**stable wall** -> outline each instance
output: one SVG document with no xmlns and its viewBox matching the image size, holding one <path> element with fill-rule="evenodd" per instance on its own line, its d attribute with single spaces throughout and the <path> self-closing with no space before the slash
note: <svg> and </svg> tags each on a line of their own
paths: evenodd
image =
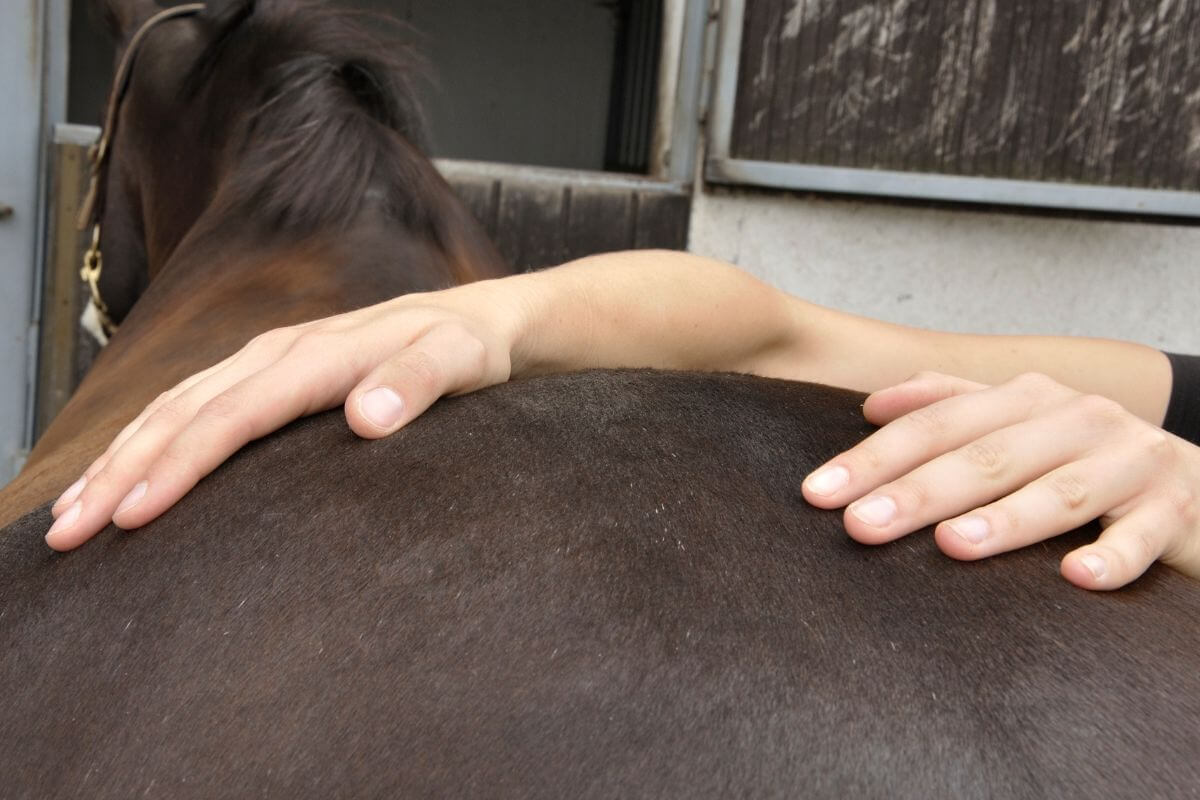
<svg viewBox="0 0 1200 800">
<path fill-rule="evenodd" d="M 1196 310 L 1200 292 L 1200 226 L 1040 216 L 1033 212 L 933 208 L 864 200 L 803 196 L 774 191 L 708 189 L 693 198 L 689 250 L 739 265 L 780 288 L 823 305 L 898 323 L 962 332 L 1067 334 L 1120 338 L 1171 350 L 1200 354 L 1200 330 Z"/>
<path fill-rule="evenodd" d="M 592 0 L 504 0 L 482 3 L 472 0 L 337 0 L 336 4 L 387 13 L 411 26 L 415 48 L 430 64 L 429 79 L 420 82 L 420 94 L 430 121 L 436 156 L 599 170 L 603 165 L 616 33 L 614 11 Z M 87 0 L 72 0 L 69 122 L 98 125 L 113 71 L 113 47 L 103 30 L 86 10 Z"/>
</svg>

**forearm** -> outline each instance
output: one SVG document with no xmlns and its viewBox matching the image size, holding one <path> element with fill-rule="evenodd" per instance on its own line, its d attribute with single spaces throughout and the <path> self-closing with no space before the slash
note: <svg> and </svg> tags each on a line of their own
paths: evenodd
<svg viewBox="0 0 1200 800">
<path fill-rule="evenodd" d="M 999 383 L 1024 372 L 1041 372 L 1078 391 L 1110 397 L 1137 416 L 1156 425 L 1163 422 L 1171 389 L 1171 368 L 1163 353 L 1150 347 L 1121 341 L 1080 337 L 967 335 L 929 333 L 935 344 L 928 368 L 989 384 Z"/>
<path fill-rule="evenodd" d="M 718 261 L 673 251 L 633 251 L 588 257 L 559 267 L 511 279 L 522 300 L 524 319 L 513 347 L 513 373 L 529 375 L 592 367 L 643 367 L 754 372 L 755 361 L 763 354 L 786 346 L 794 331 L 789 297 L 737 268 Z"/>
<path fill-rule="evenodd" d="M 792 353 L 790 377 L 828 383 L 869 392 L 895 384 L 920 371 L 936 371 L 992 385 L 1002 383 L 1024 372 L 1041 372 L 1080 392 L 1107 396 L 1150 423 L 1161 424 L 1171 389 L 1171 367 L 1162 352 L 1142 345 L 1113 340 L 1060 336 L 975 335 L 932 331 L 886 323 L 831 310 L 795 299 L 793 303 L 794 327 L 801 332 L 795 340 L 803 343 L 803 352 Z M 768 372 L 782 372 L 788 365 L 780 364 Z"/>
<path fill-rule="evenodd" d="M 548 270 L 501 280 L 485 290 L 494 299 L 497 287 L 504 287 L 506 328 L 510 331 L 513 376 L 530 375 L 593 367 L 638 367 L 739 371 L 871 391 L 895 384 L 922 370 L 936 370 L 988 384 L 1000 383 L 1022 372 L 1040 371 L 1079 391 L 1112 397 L 1138 416 L 1156 424 L 1161 423 L 1170 390 L 1170 368 L 1164 356 L 1155 349 L 1118 341 L 1070 337 L 970 335 L 930 331 L 878 321 L 817 306 L 774 289 L 734 266 L 690 254 L 666 251 L 635 251 L 594 256 Z"/>
</svg>

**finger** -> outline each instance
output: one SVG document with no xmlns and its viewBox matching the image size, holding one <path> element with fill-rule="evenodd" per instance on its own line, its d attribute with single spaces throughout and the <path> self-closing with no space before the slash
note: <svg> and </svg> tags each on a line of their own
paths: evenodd
<svg viewBox="0 0 1200 800">
<path fill-rule="evenodd" d="M 53 550 L 64 551 L 74 549 L 85 542 L 106 526 L 111 519 L 115 504 L 107 502 L 104 498 L 115 496 L 119 497 L 125 483 L 119 475 L 106 471 L 101 471 L 87 481 L 83 491 L 79 497 L 64 508 L 46 534 L 45 541 Z"/>
<path fill-rule="evenodd" d="M 1054 469 L 1009 495 L 939 525 L 935 531 L 935 539 L 944 553 L 962 560 L 973 560 L 1020 548 L 1075 529 L 1127 505 L 1146 489 L 1146 462 L 1137 449 L 1124 447 L 1105 450 Z"/>
<path fill-rule="evenodd" d="M 125 426 L 103 454 L 86 469 L 84 475 L 67 489 L 53 505 L 51 513 L 56 518 L 80 497 L 87 486 L 99 473 L 107 468 L 118 453 L 123 453 L 122 462 L 113 474 L 118 479 L 106 481 L 105 497 L 96 498 L 99 489 L 90 491 L 89 505 L 110 505 L 125 495 L 145 469 L 202 404 L 270 361 L 277 359 L 290 340 L 285 329 L 257 337 L 237 352 L 211 367 L 189 377 L 156 398 L 130 423 Z"/>
<path fill-rule="evenodd" d="M 1103 428 L 1079 423 L 1078 411 L 1072 403 L 1060 409 L 1001 429 L 937 457 L 899 478 L 874 489 L 865 497 L 849 505 L 844 515 L 846 531 L 858 541 L 871 544 L 883 543 L 1003 497 L 1043 478 L 1062 466 L 1073 462 L 1103 441 L 1110 432 Z M 1093 515 L 1097 516 L 1111 509 L 1111 505 Z"/>
<path fill-rule="evenodd" d="M 236 355 L 228 358 L 214 366 L 190 376 L 171 389 L 161 394 L 153 401 L 128 425 L 120 432 L 100 459 L 97 468 L 93 470 L 93 474 L 104 467 L 105 455 L 109 458 L 127 442 L 155 412 L 214 375 L 220 374 L 236 359 Z"/>
<path fill-rule="evenodd" d="M 1002 385 L 956 395 L 913 411 L 886 425 L 859 444 L 831 460 L 808 476 L 802 486 L 803 495 L 811 504 L 824 508 L 836 508 L 862 497 L 874 489 L 907 473 L 938 456 L 976 440 L 993 431 L 1028 419 L 1032 414 L 1080 395 L 1043 376 L 1030 375 L 1019 378 Z"/>
<path fill-rule="evenodd" d="M 507 368 L 491 362 L 487 347 L 480 339 L 459 325 L 438 325 L 428 330 L 405 348 L 373 369 L 348 395 L 345 402 L 346 417 L 352 431 L 365 438 L 378 438 L 390 434 L 421 414 L 434 402 L 444 395 L 474 390 L 507 379 Z"/>
<path fill-rule="evenodd" d="M 51 514 L 55 519 L 79 497 L 89 481 L 109 464 L 114 455 L 136 434 L 142 431 L 143 425 L 162 408 L 214 376 L 227 375 L 228 379 L 204 387 L 197 393 L 193 393 L 200 401 L 191 403 L 194 407 L 238 380 L 256 366 L 244 362 L 248 353 L 258 353 L 260 362 L 269 356 L 253 346 L 262 336 L 257 338 L 236 353 L 208 368 L 190 376 L 157 397 L 120 431 L 104 452 L 89 465 L 82 477 L 69 487 L 52 505 Z M 241 363 L 243 368 L 233 374 L 225 372 L 233 365 Z M 121 490 L 122 494 L 130 487 L 126 487 Z"/>
<path fill-rule="evenodd" d="M 72 549 L 84 543 L 107 525 L 118 506 L 144 475 L 148 468 L 214 392 L 219 393 L 232 376 L 227 372 L 219 374 L 222 380 L 197 383 L 184 393 L 174 397 L 162 396 L 154 402 L 125 429 L 128 433 L 118 448 L 114 442 L 107 454 L 96 462 L 56 503 L 60 510 L 46 536 L 47 545 L 59 551 Z"/>
<path fill-rule="evenodd" d="M 46 542 L 55 550 L 70 550 L 87 541 L 112 520 L 117 511 L 142 484 L 153 464 L 162 457 L 172 443 L 195 422 L 202 409 L 252 376 L 264 374 L 263 362 L 269 362 L 288 341 L 285 336 L 265 345 L 250 345 L 220 364 L 188 379 L 180 385 L 182 392 L 174 396 L 167 393 L 139 416 L 141 420 L 126 427 L 132 431 L 98 471 L 86 476 L 85 484 L 75 500 L 67 504 L 47 534 Z M 195 457 L 200 460 L 205 453 L 206 442 L 196 448 Z M 74 506 L 79 506 L 68 520 L 63 518 Z M 177 500 L 175 495 L 158 513 Z M 288 383 L 280 383 L 273 387 L 277 391 Z M 211 471 L 211 466 L 194 480 Z"/>
<path fill-rule="evenodd" d="M 203 478 L 244 445 L 271 432 L 300 417 L 337 406 L 362 373 L 356 359 L 330 357 L 345 350 L 331 344 L 318 358 L 310 347 L 292 351 L 277 362 L 251 375 L 205 403 L 146 470 L 145 477 L 134 485 L 113 512 L 113 521 L 122 528 L 140 527 L 156 517 L 176 502 Z"/>
<path fill-rule="evenodd" d="M 1140 576 L 1165 553 L 1172 538 L 1181 533 L 1171 522 L 1171 518 L 1161 505 L 1149 503 L 1138 508 L 1108 525 L 1095 543 L 1075 550 L 1065 556 L 1060 567 L 1061 574 L 1070 582 L 1085 589 L 1100 590 L 1113 590 L 1129 584 Z"/>
<path fill-rule="evenodd" d="M 984 384 L 935 372 L 922 372 L 899 384 L 879 390 L 869 395 L 864 404 L 864 415 L 869 422 L 881 426 L 925 406 L 956 396 L 989 388 Z"/>
<path fill-rule="evenodd" d="M 111 459 L 154 413 L 192 386 L 206 378 L 231 360 L 231 358 L 215 366 L 189 377 L 175 387 L 159 395 L 149 404 L 129 423 L 125 425 L 103 453 L 90 464 L 79 479 L 64 491 L 51 507 L 51 515 L 56 518 L 77 499 L 88 482 L 109 463 Z"/>
<path fill-rule="evenodd" d="M 1146 428 L 1117 404 L 1099 397 L 1078 395 L 1058 407 L 986 435 L 937 457 L 897 479 L 872 490 L 866 497 L 849 505 L 844 519 L 850 535 L 865 543 L 880 543 L 959 514 L 1034 483 L 1037 487 L 1066 477 L 1053 471 L 1082 458 L 1116 436 L 1126 442 L 1119 452 L 1107 446 L 1099 461 L 1087 460 L 1084 464 L 1103 463 L 1104 484 L 1113 488 L 1100 494 L 1100 503 L 1111 503 L 1089 517 L 1041 536 L 1057 534 L 1109 511 L 1143 485 L 1160 450 L 1152 445 L 1144 448 L 1136 430 Z M 1041 516 L 1043 522 L 1058 526 L 1058 517 Z M 1118 484 L 1109 484 L 1115 475 L 1126 476 Z M 975 536 L 981 536 L 978 524 L 972 523 Z M 1162 438 L 1161 432 L 1149 431 L 1152 438 Z M 1073 487 L 1065 485 L 1059 487 L 1064 495 Z M 1117 499 L 1113 493 L 1125 493 Z"/>
</svg>

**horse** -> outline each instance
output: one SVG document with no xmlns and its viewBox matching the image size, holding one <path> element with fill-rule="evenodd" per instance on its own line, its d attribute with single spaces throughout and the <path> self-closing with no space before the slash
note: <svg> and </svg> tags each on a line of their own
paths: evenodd
<svg viewBox="0 0 1200 800">
<path fill-rule="evenodd" d="M 154 394 L 229 353 L 260 331 L 505 269 L 428 160 L 405 57 L 353 14 L 289 0 L 209 0 L 208 9 L 158 25 L 141 39 L 113 130 L 102 196 L 106 269 L 99 287 L 118 329 L 76 394 L 36 447 L 27 469 L 0 497 L 7 524 L 0 533 L 0 774 L 7 797 L 449 796 L 888 797 L 1195 796 L 1200 790 L 1200 587 L 1157 564 L 1133 586 L 1112 594 L 1087 594 L 1055 578 L 1057 559 L 1095 531 L 1081 531 L 1000 557 L 963 565 L 941 556 L 927 531 L 874 549 L 848 539 L 837 514 L 808 507 L 799 492 L 802 475 L 868 433 L 856 392 L 736 374 L 603 370 L 523 380 L 444 400 L 387 440 L 358 440 L 334 411 L 307 417 L 245 447 L 160 518 L 132 534 L 110 528 L 76 553 L 54 554 L 43 543 L 50 501 Z M 101 0 L 124 43 L 154 10 L 141 0 Z"/>
</svg>

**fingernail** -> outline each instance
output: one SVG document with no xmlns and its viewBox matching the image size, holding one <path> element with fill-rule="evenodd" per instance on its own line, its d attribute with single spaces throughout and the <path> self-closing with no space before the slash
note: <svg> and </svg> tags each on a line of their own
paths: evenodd
<svg viewBox="0 0 1200 800">
<path fill-rule="evenodd" d="M 45 538 L 47 542 L 53 544 L 52 539 L 68 529 L 78 520 L 82 510 L 82 501 L 76 501 L 61 514 L 47 532 Z"/>
<path fill-rule="evenodd" d="M 1095 579 L 1101 579 L 1106 575 L 1107 567 L 1105 560 L 1101 557 L 1092 553 L 1088 553 L 1080 556 L 1080 561 L 1092 574 Z"/>
<path fill-rule="evenodd" d="M 832 495 L 846 486 L 849 480 L 849 474 L 847 468 L 840 466 L 835 466 L 820 470 L 809 476 L 805 483 L 809 490 L 817 495 L 826 496 Z"/>
<path fill-rule="evenodd" d="M 365 393 L 360 400 L 360 409 L 364 416 L 373 424 L 380 428 L 391 428 L 399 421 L 404 406 L 402 398 L 394 391 L 387 387 L 377 387 Z"/>
<path fill-rule="evenodd" d="M 86 476 L 78 478 L 77 481 L 70 485 L 54 503 L 52 507 L 73 503 L 79 496 L 87 482 Z"/>
<path fill-rule="evenodd" d="M 852 504 L 849 508 L 850 512 L 861 521 L 868 525 L 875 527 L 881 527 L 890 523 L 896 515 L 897 507 L 894 501 L 889 496 L 871 496 Z"/>
<path fill-rule="evenodd" d="M 138 504 L 145 495 L 148 487 L 148 481 L 141 481 L 135 485 L 119 504 L 114 514 L 119 514 L 132 508 Z"/>
<path fill-rule="evenodd" d="M 983 518 L 979 516 L 967 516 L 948 523 L 952 530 L 969 543 L 978 544 L 987 538 L 991 532 L 989 523 Z"/>
</svg>

